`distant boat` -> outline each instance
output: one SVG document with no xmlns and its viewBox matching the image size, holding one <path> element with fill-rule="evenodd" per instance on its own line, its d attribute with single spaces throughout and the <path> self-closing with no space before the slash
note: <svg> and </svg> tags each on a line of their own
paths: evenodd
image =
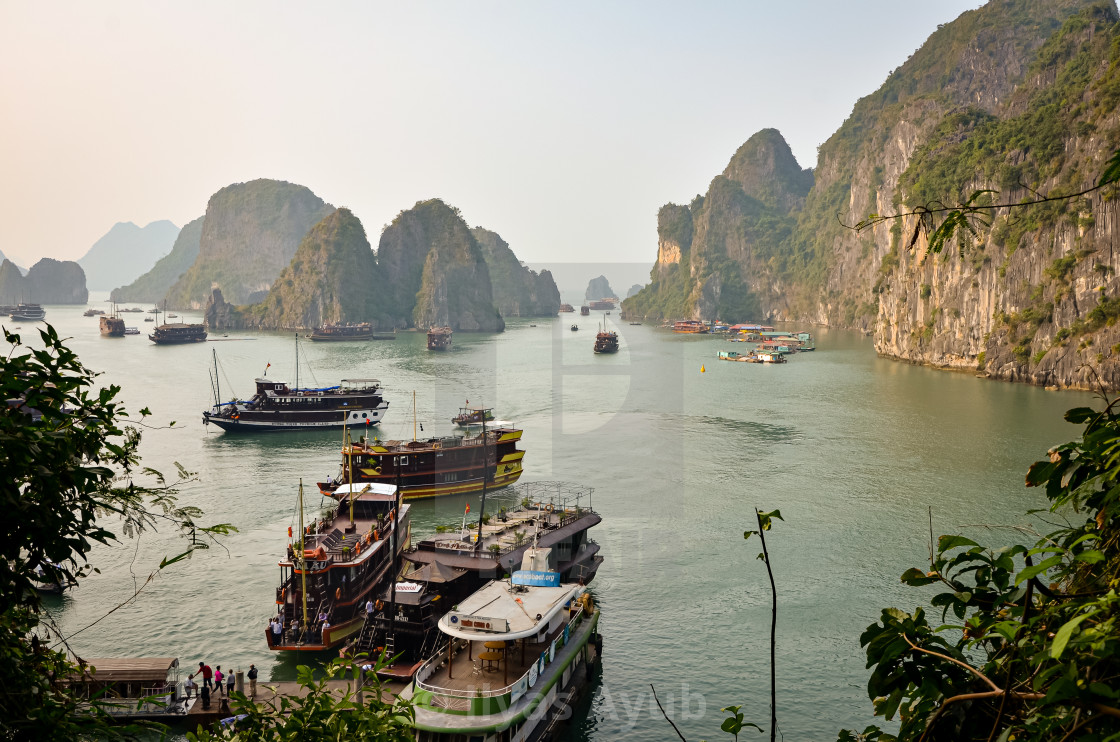
<svg viewBox="0 0 1120 742">
<path fill-rule="evenodd" d="M 357 341 L 367 341 L 373 339 L 374 334 L 372 326 L 367 322 L 362 323 L 341 323 L 327 324 L 315 329 L 310 336 L 310 340 L 320 342 Z"/>
<path fill-rule="evenodd" d="M 89 308 L 83 314 L 84 317 L 88 317 L 104 315 L 105 313 L 104 311 L 99 309 Z"/>
<path fill-rule="evenodd" d="M 564 303 L 566 304 L 561 304 L 558 310 L 558 313 L 569 313 L 575 311 L 572 305 Z"/>
<path fill-rule="evenodd" d="M 126 327 L 123 335 L 141 335 L 139 328 L 135 327 Z"/>
<path fill-rule="evenodd" d="M 673 323 L 673 329 L 675 333 L 694 334 L 706 334 L 711 330 L 707 323 L 695 320 L 686 320 Z"/>
<path fill-rule="evenodd" d="M 427 338 L 427 348 L 430 350 L 448 350 L 451 346 L 453 333 L 451 328 L 447 326 L 441 327 L 433 327 L 428 331 Z"/>
<path fill-rule="evenodd" d="M 208 336 L 203 324 L 172 323 L 161 325 L 155 328 L 153 333 L 149 334 L 149 339 L 156 344 L 182 344 L 200 342 L 204 342 Z"/>
<path fill-rule="evenodd" d="M 169 319 L 178 318 L 178 315 L 174 314 L 168 314 L 167 316 Z"/>
<path fill-rule="evenodd" d="M 125 321 L 114 313 L 112 316 L 101 316 L 99 321 L 101 334 L 110 337 L 120 337 L 126 334 Z"/>
<path fill-rule="evenodd" d="M 10 313 L 11 319 L 18 321 L 40 321 L 45 319 L 45 311 L 39 304 L 27 303 L 21 303 L 17 305 L 16 310 Z"/>
<path fill-rule="evenodd" d="M 577 324 L 573 324 L 572 326 L 571 324 L 570 330 L 574 332 L 579 330 L 579 326 Z"/>
<path fill-rule="evenodd" d="M 615 353 L 619 350 L 618 341 L 618 336 L 616 332 L 604 331 L 597 333 L 593 349 L 596 354 L 609 353 Z"/>
</svg>

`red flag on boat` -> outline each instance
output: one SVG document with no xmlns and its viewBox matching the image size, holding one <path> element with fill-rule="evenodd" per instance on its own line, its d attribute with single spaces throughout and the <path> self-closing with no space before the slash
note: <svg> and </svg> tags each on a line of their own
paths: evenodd
<svg viewBox="0 0 1120 742">
<path fill-rule="evenodd" d="M 470 512 L 470 507 L 467 503 L 465 512 L 468 513 Z"/>
</svg>

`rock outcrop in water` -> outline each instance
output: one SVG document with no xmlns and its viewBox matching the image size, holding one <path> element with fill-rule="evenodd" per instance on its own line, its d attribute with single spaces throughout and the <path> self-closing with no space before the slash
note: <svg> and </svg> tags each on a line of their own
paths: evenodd
<svg viewBox="0 0 1120 742">
<path fill-rule="evenodd" d="M 60 261 L 49 258 L 43 258 L 30 268 L 26 276 L 22 275 L 18 267 L 6 258 L 0 266 L 0 304 L 16 304 L 22 302 L 45 304 L 84 304 L 89 300 L 83 269 L 75 261 Z"/>
<path fill-rule="evenodd" d="M 199 253 L 194 263 L 171 287 L 166 297 L 167 306 L 175 308 L 201 308 L 214 287 L 219 287 L 231 302 L 245 302 L 254 291 L 268 290 L 282 271 L 291 261 L 301 241 L 310 229 L 334 209 L 305 187 L 281 181 L 262 179 L 228 186 L 215 193 L 209 200 L 200 235 Z"/>
<path fill-rule="evenodd" d="M 284 269 L 262 302 L 240 310 L 246 317 L 242 322 L 265 329 L 313 328 L 329 323 L 370 322 L 378 326 L 381 315 L 378 305 L 380 282 L 375 258 L 361 222 L 347 209 L 339 208 L 315 225 L 302 240 L 290 265 Z"/>
<path fill-rule="evenodd" d="M 613 298 L 617 298 L 617 295 L 611 287 L 608 280 L 605 276 L 601 276 L 591 279 L 585 292 L 585 299 L 588 301 L 596 301 L 602 299 Z"/>
<path fill-rule="evenodd" d="M 85 255 L 77 261 L 84 271 L 88 289 L 105 290 L 131 282 L 147 271 L 162 257 L 168 254 L 181 230 L 171 222 L 162 220 L 150 223 L 142 228 L 131 222 L 117 223 L 89 249 Z"/>
<path fill-rule="evenodd" d="M 457 211 L 438 199 L 419 202 L 411 209 L 401 212 L 382 233 L 376 256 L 384 287 L 384 311 L 388 323 L 398 327 L 450 326 L 456 331 L 502 331 L 505 323 L 495 306 L 490 276 L 482 249 Z"/>
<path fill-rule="evenodd" d="M 494 302 L 503 317 L 529 317 L 556 316 L 560 305 L 560 294 L 550 271 L 544 270 L 538 273 L 522 265 L 507 243 L 496 233 L 477 226 L 471 232 L 481 248 L 490 275 Z"/>
<path fill-rule="evenodd" d="M 179 232 L 169 253 L 160 258 L 151 269 L 129 284 L 115 289 L 111 292 L 111 300 L 118 302 L 140 302 L 156 304 L 161 302 L 178 279 L 191 268 L 199 254 L 201 236 L 204 217 L 200 217 L 186 224 Z"/>
<path fill-rule="evenodd" d="M 1113 249 L 1120 225 L 1120 201 L 1113 186 L 1078 200 L 997 213 L 989 226 L 980 224 L 972 246 L 951 242 L 941 255 L 927 255 L 925 235 L 909 250 L 914 221 L 890 222 L 860 233 L 844 228 L 873 213 L 888 214 L 936 203 L 958 203 L 980 188 L 999 190 L 1001 202 L 1020 202 L 1035 193 L 1072 193 L 1091 185 L 1120 141 L 1120 26 L 1114 4 L 1083 0 L 1003 0 L 966 13 L 942 27 L 874 93 L 858 101 L 842 127 L 821 146 L 812 178 L 793 159 L 779 134 L 771 129 L 753 136 L 703 195 L 688 205 L 667 204 L 658 214 L 658 258 L 648 287 L 622 304 L 627 317 L 797 321 L 872 331 L 876 349 L 885 356 L 943 367 L 983 370 L 993 377 L 1059 386 L 1089 386 L 1099 377 L 1109 388 L 1120 388 L 1120 253 Z"/>
</svg>

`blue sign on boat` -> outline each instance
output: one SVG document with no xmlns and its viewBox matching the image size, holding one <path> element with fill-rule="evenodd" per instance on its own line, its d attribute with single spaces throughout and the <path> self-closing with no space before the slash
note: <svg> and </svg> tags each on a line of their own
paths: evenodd
<svg viewBox="0 0 1120 742">
<path fill-rule="evenodd" d="M 513 584 L 518 585 L 552 587 L 560 587 L 560 574 L 556 572 L 536 571 L 520 570 L 513 572 L 511 579 Z"/>
</svg>

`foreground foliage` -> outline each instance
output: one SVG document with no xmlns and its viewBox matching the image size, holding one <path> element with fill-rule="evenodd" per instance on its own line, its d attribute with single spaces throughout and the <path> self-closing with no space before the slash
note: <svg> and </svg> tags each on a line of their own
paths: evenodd
<svg viewBox="0 0 1120 742">
<path fill-rule="evenodd" d="M 1026 486 L 1043 488 L 1051 506 L 1041 518 L 1055 527 L 1032 545 L 987 546 L 960 535 L 941 536 L 928 569 L 907 569 L 901 580 L 912 586 L 936 585 L 941 588 L 928 603 L 941 613 L 931 619 L 921 607 L 909 614 L 891 607 L 861 637 L 872 673 L 867 687 L 877 715 L 901 721 L 897 736 L 873 726 L 859 732 L 844 730 L 840 742 L 911 740 L 1120 740 L 1120 599 L 1120 424 L 1115 401 L 1100 411 L 1082 407 L 1067 412 L 1066 420 L 1085 426 L 1081 439 L 1053 448 L 1027 471 Z"/>
<path fill-rule="evenodd" d="M 80 707 L 63 682 L 77 667 L 63 650 L 69 647 L 43 605 L 35 585 L 40 582 L 76 583 L 93 569 L 87 558 L 95 545 L 116 543 L 119 535 L 107 529 L 115 517 L 123 535 L 134 538 L 161 525 L 179 529 L 190 541 L 180 554 L 163 558 L 161 569 L 191 555 L 217 537 L 235 530 L 227 524 L 199 526 L 200 510 L 177 504 L 174 486 L 191 477 L 179 466 L 178 480 L 169 484 L 159 472 L 141 466 L 137 452 L 141 434 L 117 399 L 119 387 L 95 388 L 95 377 L 64 344 L 51 326 L 40 332 L 43 349 L 28 349 L 17 335 L 4 331 L 11 352 L 0 358 L 0 389 L 7 402 L 0 413 L 0 508 L 0 638 L 0 739 L 74 739 L 93 733 L 102 736 L 113 734 L 96 706 Z"/>
<path fill-rule="evenodd" d="M 316 678 L 309 666 L 297 666 L 298 682 L 301 689 L 299 696 L 282 696 L 257 704 L 238 691 L 231 694 L 231 707 L 237 716 L 233 723 L 219 730 L 210 731 L 200 728 L 186 737 L 191 742 L 215 742 L 219 740 L 242 742 L 279 742 L 286 739 L 307 742 L 331 740 L 395 742 L 408 742 L 415 739 L 413 709 L 410 703 L 383 696 L 375 673 L 387 663 L 383 653 L 365 674 L 367 685 L 360 695 L 353 689 L 355 684 L 332 688 L 329 681 L 347 679 L 354 667 L 366 664 L 364 659 L 337 659 L 325 667 L 321 677 Z"/>
</svg>

